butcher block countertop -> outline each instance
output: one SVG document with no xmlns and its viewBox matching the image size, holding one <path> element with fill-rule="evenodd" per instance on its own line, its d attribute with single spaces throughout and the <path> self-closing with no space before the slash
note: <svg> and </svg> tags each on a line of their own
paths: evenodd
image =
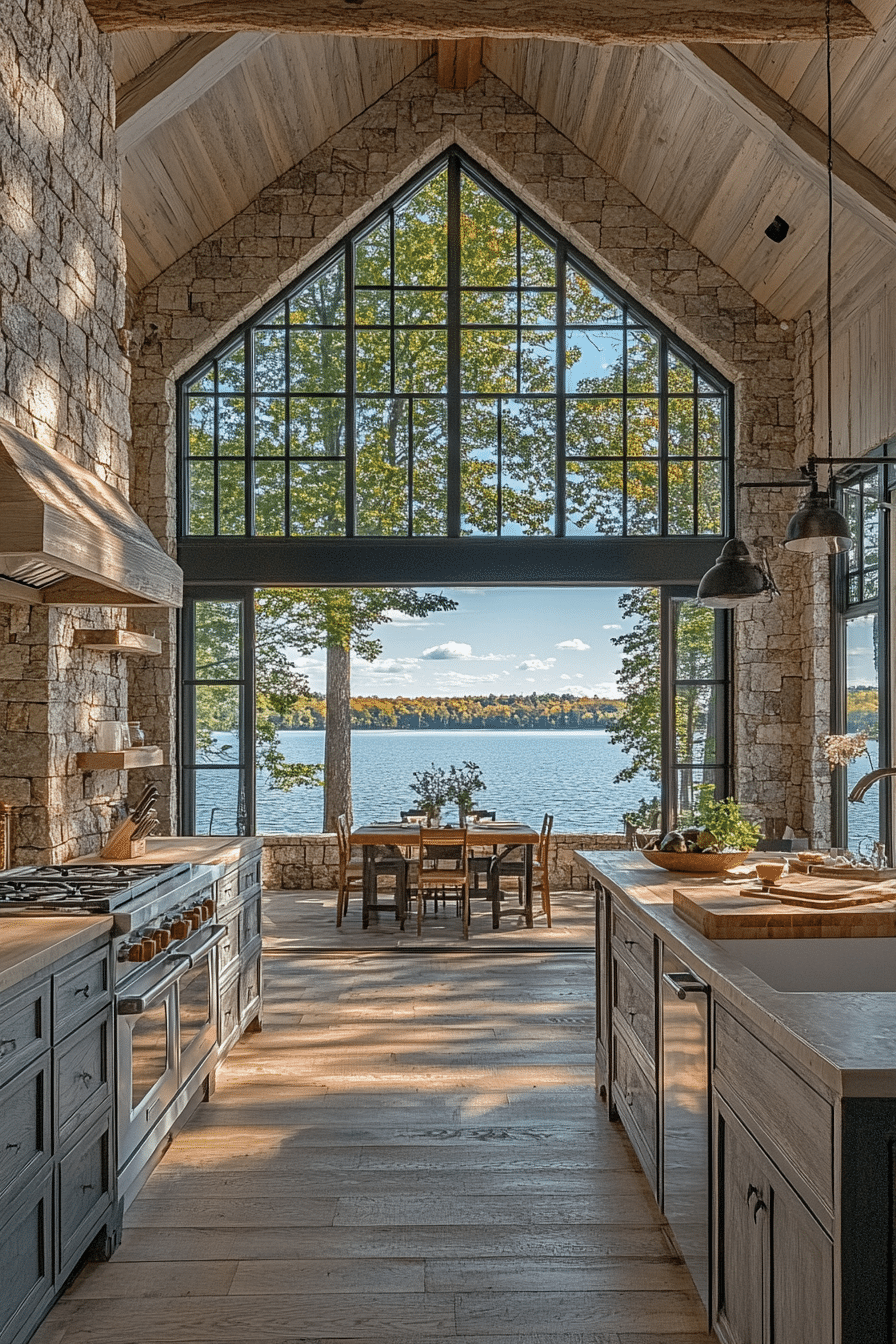
<svg viewBox="0 0 896 1344">
<path fill-rule="evenodd" d="M 261 850 L 263 842 L 261 837 L 195 836 L 169 836 L 147 838 L 145 853 L 142 857 L 107 861 L 121 866 L 138 866 L 147 864 L 186 863 L 209 865 L 226 865 Z M 88 855 L 74 861 L 83 864 L 94 864 L 105 861 L 100 859 L 98 855 Z"/>
<path fill-rule="evenodd" d="M 874 884 L 864 883 L 857 899 L 863 902 L 850 907 L 814 909 L 770 898 L 742 894 L 739 885 L 701 885 L 699 889 L 683 887 L 676 883 L 673 892 L 673 907 L 691 924 L 710 939 L 773 938 L 790 938 L 893 937 L 896 933 L 896 894 L 890 882 L 875 902 Z"/>
<path fill-rule="evenodd" d="M 75 958 L 82 949 L 86 950 L 91 944 L 107 937 L 112 927 L 112 918 L 106 915 L 72 917 L 52 916 L 3 917 L 0 921 L 0 993 L 7 991 L 58 962 Z"/>
<path fill-rule="evenodd" d="M 747 1020 L 753 1021 L 761 1034 L 792 1053 L 819 1081 L 841 1096 L 896 1097 L 896 992 L 787 992 L 774 989 L 737 958 L 737 943 L 710 939 L 683 918 L 674 901 L 676 888 L 697 901 L 719 884 L 718 876 L 708 881 L 658 869 L 635 851 L 578 851 L 579 863 L 613 894 L 620 894 L 635 905 L 639 920 L 709 985 L 713 994 L 733 1006 Z M 866 931 L 855 925 L 837 934 L 845 939 L 868 936 Z M 896 910 L 884 914 L 891 924 L 893 955 L 896 959 Z M 801 909 L 800 914 L 814 916 L 820 912 Z M 858 915 L 865 906 L 844 913 Z"/>
</svg>

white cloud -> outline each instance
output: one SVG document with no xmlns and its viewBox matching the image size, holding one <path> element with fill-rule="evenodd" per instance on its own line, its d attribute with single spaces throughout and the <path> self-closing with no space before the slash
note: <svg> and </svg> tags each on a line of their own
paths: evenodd
<svg viewBox="0 0 896 1344">
<path fill-rule="evenodd" d="M 614 630 L 621 629 L 621 624 L 605 624 L 601 627 L 605 630 Z"/>
<path fill-rule="evenodd" d="M 443 625 L 444 621 L 435 621 L 429 618 L 423 618 L 404 613 L 396 609 L 386 609 L 383 614 L 383 619 L 395 624 L 410 628 L 416 628 L 423 629 Z"/>
<path fill-rule="evenodd" d="M 535 657 L 529 657 L 518 665 L 518 670 L 535 671 L 549 671 L 556 661 L 555 657 L 544 660 Z"/>
<path fill-rule="evenodd" d="M 420 657 L 429 660 L 455 660 L 493 662 L 513 660 L 517 654 L 504 654 L 490 653 L 483 655 L 474 655 L 470 644 L 453 640 L 425 649 Z"/>
<path fill-rule="evenodd" d="M 567 649 L 577 651 L 584 651 L 589 650 L 590 646 L 577 637 L 560 642 L 554 646 L 560 649 Z"/>
<path fill-rule="evenodd" d="M 618 686 L 613 682 L 603 682 L 590 686 L 574 683 L 563 689 L 576 696 L 616 699 L 621 698 Z"/>
<path fill-rule="evenodd" d="M 442 693 L 445 689 L 455 686 L 481 685 L 485 683 L 494 683 L 500 680 L 500 674 L 465 673 L 458 671 L 451 671 L 440 674 L 436 680 L 434 688 L 437 693 Z"/>
<path fill-rule="evenodd" d="M 572 679 L 569 674 L 561 674 L 561 680 L 568 681 Z"/>
<path fill-rule="evenodd" d="M 419 659 L 413 658 L 385 658 L 376 660 L 372 663 L 366 665 L 363 670 L 367 672 L 378 674 L 398 672 L 403 672 L 408 669 L 419 667 Z"/>
</svg>

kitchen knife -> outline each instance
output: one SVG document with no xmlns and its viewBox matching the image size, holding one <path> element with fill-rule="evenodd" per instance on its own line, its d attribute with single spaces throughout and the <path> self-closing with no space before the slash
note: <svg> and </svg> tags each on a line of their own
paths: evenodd
<svg viewBox="0 0 896 1344">
<path fill-rule="evenodd" d="M 144 790 L 130 815 L 130 820 L 136 824 L 140 823 L 147 815 L 158 799 L 158 789 L 154 784 L 150 784 Z"/>
</svg>

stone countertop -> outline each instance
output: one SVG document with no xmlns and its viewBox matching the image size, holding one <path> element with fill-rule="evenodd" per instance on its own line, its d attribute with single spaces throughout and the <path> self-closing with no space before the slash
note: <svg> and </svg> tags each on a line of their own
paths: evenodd
<svg viewBox="0 0 896 1344">
<path fill-rule="evenodd" d="M 697 974 L 763 1034 L 789 1052 L 836 1095 L 866 1097 L 896 1097 L 896 993 L 794 993 L 775 990 L 725 950 L 725 942 L 706 939 L 673 909 L 673 888 L 705 886 L 705 881 L 660 870 L 633 851 L 577 851 L 577 859 L 607 887 L 636 902 L 647 925 Z"/>
<path fill-rule="evenodd" d="M 6 917 L 0 920 L 0 994 L 5 992 L 61 960 L 70 960 L 92 943 L 107 939 L 112 927 L 112 917 L 104 915 L 71 917 L 51 916 Z"/>
</svg>

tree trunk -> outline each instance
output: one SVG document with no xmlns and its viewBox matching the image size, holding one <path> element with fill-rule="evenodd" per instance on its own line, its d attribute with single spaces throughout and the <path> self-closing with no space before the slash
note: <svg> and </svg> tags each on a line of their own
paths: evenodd
<svg viewBox="0 0 896 1344">
<path fill-rule="evenodd" d="M 324 811 L 323 828 L 326 833 L 335 833 L 337 817 L 344 813 L 351 828 L 352 823 L 351 770 L 350 651 L 339 646 L 327 648 L 325 754 L 324 763 Z"/>
</svg>

